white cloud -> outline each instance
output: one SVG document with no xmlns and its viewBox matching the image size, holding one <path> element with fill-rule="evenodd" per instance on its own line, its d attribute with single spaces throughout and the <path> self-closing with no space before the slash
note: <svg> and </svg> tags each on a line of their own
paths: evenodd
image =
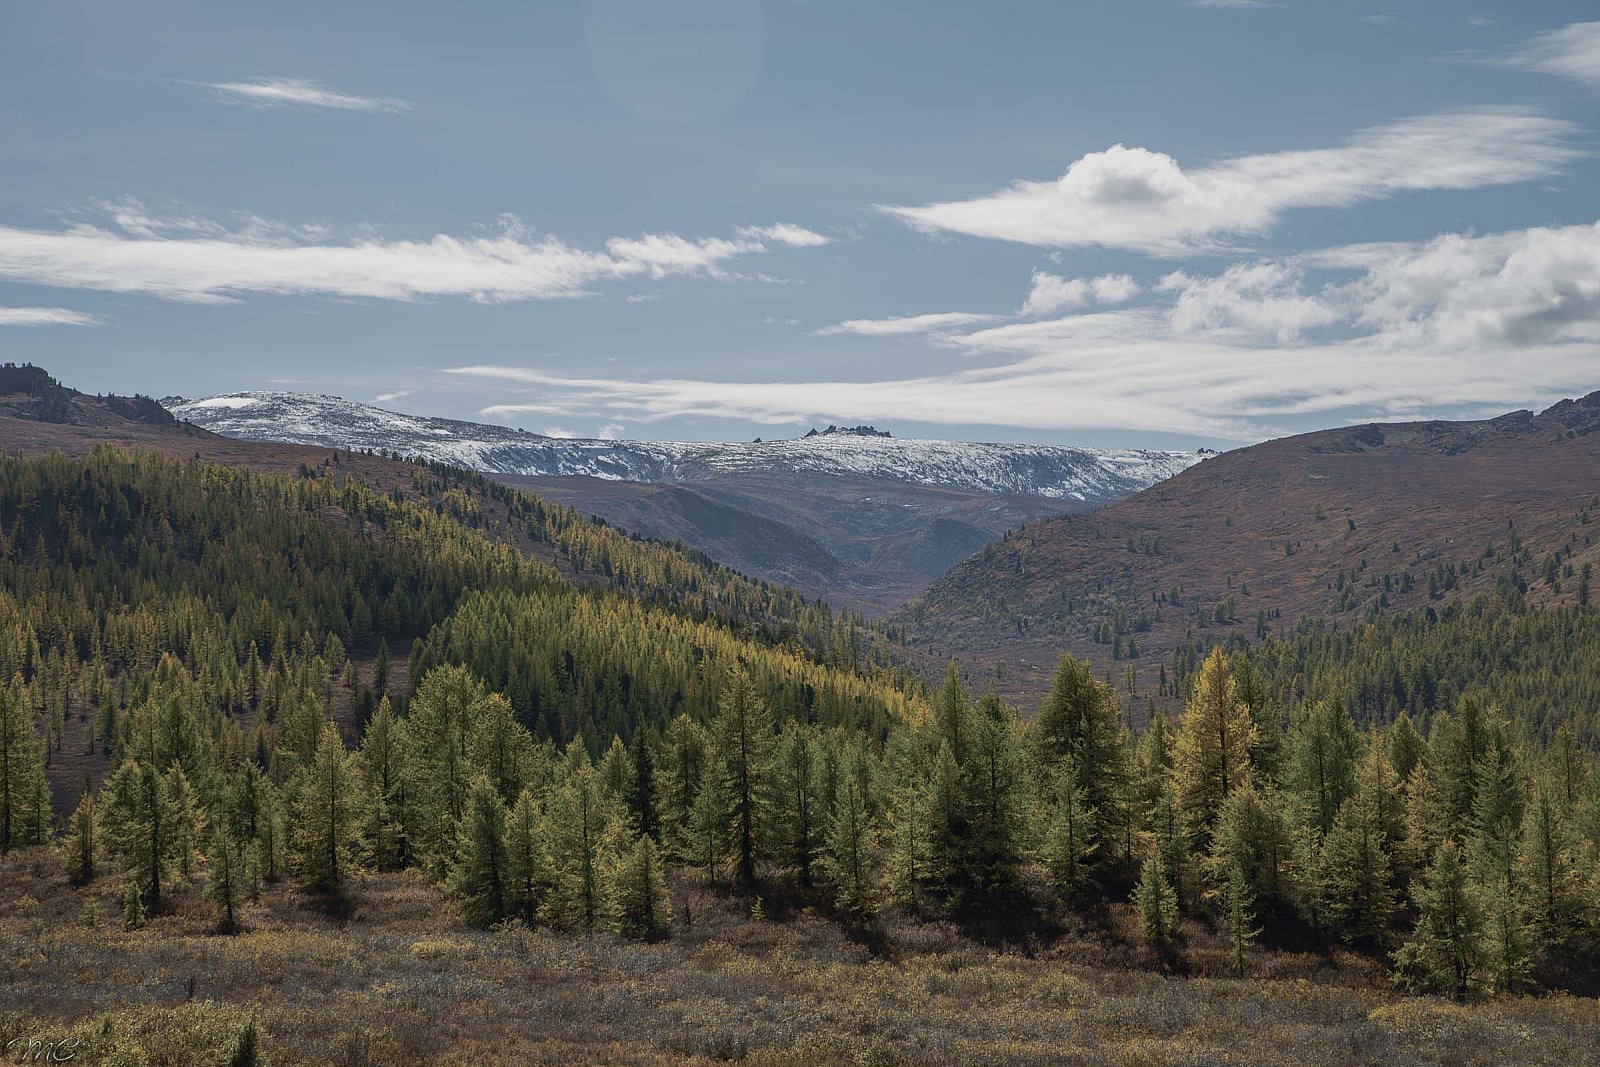
<svg viewBox="0 0 1600 1067">
<path fill-rule="evenodd" d="M 873 320 L 869 319 L 848 320 L 814 331 L 821 336 L 845 334 L 868 336 L 888 336 L 943 332 L 953 329 L 998 320 L 999 315 L 959 312 L 942 312 Z"/>
<path fill-rule="evenodd" d="M 405 398 L 413 394 L 414 390 L 406 389 L 390 392 L 380 393 L 374 398 L 374 402 L 379 404 L 388 403 Z"/>
<path fill-rule="evenodd" d="M 1364 265 L 1363 275 L 1332 294 L 1346 303 L 1358 320 L 1391 346 L 1427 345 L 1509 349 L 1536 345 L 1600 344 L 1600 223 L 1589 225 L 1531 229 L 1484 236 L 1446 235 L 1417 246 L 1383 245 L 1346 250 L 1344 260 Z M 1590 371 L 1600 378 L 1600 363 Z"/>
<path fill-rule="evenodd" d="M 1107 274 L 1092 278 L 1066 278 L 1042 271 L 1035 271 L 1032 277 L 1030 292 L 1021 310 L 1022 315 L 1046 315 L 1092 303 L 1111 304 L 1126 302 L 1139 294 L 1142 288 L 1127 274 Z"/>
<path fill-rule="evenodd" d="M 548 427 L 542 431 L 543 436 L 558 439 L 573 439 L 577 438 L 577 434 L 570 430 L 559 427 Z M 488 414 L 492 409 L 485 409 L 484 414 Z"/>
<path fill-rule="evenodd" d="M 1537 35 L 1513 58 L 1512 63 L 1543 72 L 1575 79 L 1600 89 L 1600 21 L 1572 23 L 1566 27 Z"/>
<path fill-rule="evenodd" d="M 174 300 L 211 303 L 228 302 L 245 293 L 308 294 L 398 300 L 457 296 L 490 303 L 587 295 L 593 283 L 629 277 L 699 274 L 726 279 L 729 260 L 769 251 L 773 244 L 807 246 L 810 232 L 786 225 L 763 235 L 694 239 L 664 233 L 609 240 L 603 252 L 575 248 L 550 235 L 536 236 L 513 218 L 503 219 L 499 234 L 465 238 L 439 234 L 427 240 L 384 240 L 374 237 L 335 242 L 323 227 L 288 227 L 255 219 L 234 230 L 202 219 L 158 217 L 133 200 L 112 206 L 113 221 L 121 232 L 84 224 L 55 232 L 0 226 L 0 278 L 38 285 L 148 294 Z"/>
<path fill-rule="evenodd" d="M 97 316 L 69 309 L 56 307 L 0 307 L 0 326 L 99 325 L 104 321 Z"/>
<path fill-rule="evenodd" d="M 1283 343 L 1298 341 L 1307 330 L 1335 325 L 1343 317 L 1337 308 L 1303 290 L 1303 274 L 1299 268 L 1273 260 L 1234 264 L 1217 277 L 1193 277 L 1179 270 L 1161 281 L 1160 290 L 1178 294 L 1168 317 L 1175 334 L 1233 330 L 1242 341 L 1254 338 L 1264 338 Z"/>
<path fill-rule="evenodd" d="M 1354 413 L 1412 413 L 1533 406 L 1600 387 L 1600 224 L 1482 236 L 1447 235 L 1425 243 L 1354 246 L 1291 258 L 1238 264 L 1214 277 L 1171 274 L 1157 291 L 1170 299 L 1165 306 L 1143 306 L 993 326 L 945 338 L 989 363 L 939 374 L 881 380 L 728 382 L 685 379 L 630 380 L 566 377 L 514 366 L 481 365 L 452 368 L 450 373 L 528 392 L 542 408 L 573 418 L 608 418 L 644 422 L 674 417 L 717 417 L 776 424 L 903 417 L 954 425 L 1004 425 L 1035 429 L 1140 429 L 1252 439 L 1273 434 L 1295 416 L 1340 420 Z M 514 395 L 485 414 L 521 411 Z"/>
<path fill-rule="evenodd" d="M 215 91 L 224 101 L 266 108 L 293 106 L 364 112 L 399 112 L 411 110 L 411 103 L 399 99 L 362 96 L 331 90 L 313 80 L 293 78 L 259 78 L 243 81 L 193 83 Z"/>
<path fill-rule="evenodd" d="M 602 426 L 598 432 L 598 438 L 601 440 L 610 441 L 621 440 L 625 431 L 623 424 L 613 422 Z"/>
<path fill-rule="evenodd" d="M 740 236 L 798 247 L 820 247 L 831 243 L 829 238 L 803 227 L 787 223 L 780 223 L 762 227 L 744 227 L 737 231 Z"/>
<path fill-rule="evenodd" d="M 1339 147 L 1240 156 L 1186 171 L 1171 155 L 1119 144 L 1081 157 L 1056 181 L 1020 181 L 995 194 L 970 200 L 881 209 L 924 231 L 944 231 L 1053 247 L 1094 246 L 1119 247 L 1167 257 L 1224 248 L 1237 236 L 1267 232 L 1285 212 L 1296 208 L 1345 206 L 1416 190 L 1465 189 L 1522 182 L 1551 176 L 1583 154 L 1570 143 L 1577 125 L 1522 109 L 1482 108 L 1418 117 L 1362 131 Z"/>
</svg>

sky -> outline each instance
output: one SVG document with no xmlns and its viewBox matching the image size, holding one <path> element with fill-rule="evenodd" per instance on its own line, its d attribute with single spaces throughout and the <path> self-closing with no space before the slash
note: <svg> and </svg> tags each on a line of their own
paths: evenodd
<svg viewBox="0 0 1600 1067">
<path fill-rule="evenodd" d="M 813 424 L 870 422 L 903 436 L 1115 446 L 1220 447 L 1349 422 L 1498 414 L 1600 389 L 1600 27 L 1593 1 L 1159 0 L 970 4 L 860 0 L 592 0 L 586 3 L 105 2 L 13 0 L 0 33 L 0 359 L 35 362 L 83 391 L 198 396 L 256 388 L 325 392 L 401 410 L 584 436 L 729 440 L 797 435 Z"/>
</svg>

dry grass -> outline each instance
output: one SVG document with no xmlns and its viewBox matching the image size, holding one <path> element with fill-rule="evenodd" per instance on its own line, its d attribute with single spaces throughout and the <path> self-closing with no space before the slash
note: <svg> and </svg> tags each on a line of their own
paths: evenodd
<svg viewBox="0 0 1600 1067">
<path fill-rule="evenodd" d="M 1359 962 L 1265 953 L 1256 960 L 1257 979 L 1237 980 L 1209 975 L 1221 954 L 1195 930 L 1192 976 L 1162 976 L 1116 932 L 1074 935 L 1032 952 L 990 950 L 944 924 L 890 924 L 869 950 L 832 922 L 797 911 L 782 922 L 751 922 L 737 903 L 696 891 L 693 926 L 661 945 L 515 929 L 479 933 L 460 926 L 436 891 L 411 875 L 369 876 L 337 917 L 286 889 L 274 889 L 247 910 L 245 934 L 217 937 L 207 908 L 191 894 L 141 931 L 120 930 L 114 879 L 81 891 L 66 888 L 48 851 L 35 849 L 0 862 L 0 1043 L 19 1035 L 83 1041 L 75 1063 L 156 1064 L 217 1063 L 247 1018 L 256 1017 L 271 1064 L 680 1064 L 742 1059 L 756 1065 L 1031 1064 L 1591 1064 L 1600 1041 L 1600 1016 L 1591 1000 L 1561 997 L 1462 1005 L 1392 996 Z M 86 896 L 100 901 L 101 925 L 91 930 L 77 920 Z"/>
</svg>

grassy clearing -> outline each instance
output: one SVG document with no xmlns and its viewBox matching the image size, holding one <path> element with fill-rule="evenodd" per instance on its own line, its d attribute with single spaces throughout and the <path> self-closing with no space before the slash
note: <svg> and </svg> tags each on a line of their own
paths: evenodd
<svg viewBox="0 0 1600 1067">
<path fill-rule="evenodd" d="M 246 933 L 216 936 L 210 909 L 191 893 L 141 931 L 121 930 L 116 884 L 107 878 L 84 890 L 68 889 L 50 852 L 35 849 L 0 862 L 0 1043 L 19 1037 L 80 1040 L 77 1063 L 152 1065 L 222 1062 L 247 1019 L 256 1019 L 269 1064 L 681 1064 L 737 1060 L 776 1067 L 834 1064 L 1442 1064 L 1592 1064 L 1600 1041 L 1600 1014 L 1593 1000 L 1563 996 L 1464 1005 L 1392 995 L 1371 966 L 1356 958 L 1259 953 L 1250 979 L 1223 978 L 1225 952 L 1203 930 L 1190 931 L 1189 976 L 1164 976 L 1124 937 L 1127 915 L 1112 913 L 1108 930 L 1070 932 L 1051 945 L 996 951 L 946 925 L 890 921 L 866 944 L 828 920 L 797 911 L 780 921 L 748 919 L 744 904 L 695 889 L 689 894 L 694 924 L 656 945 L 521 929 L 476 932 L 459 924 L 438 892 L 413 875 L 367 876 L 347 907 L 331 910 L 286 889 L 272 889 L 246 910 Z M 78 916 L 91 897 L 99 903 L 100 925 L 90 928 Z"/>
</svg>

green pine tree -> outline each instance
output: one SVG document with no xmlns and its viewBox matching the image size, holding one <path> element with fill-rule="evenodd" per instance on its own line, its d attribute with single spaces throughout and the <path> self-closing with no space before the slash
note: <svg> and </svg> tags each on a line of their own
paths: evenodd
<svg viewBox="0 0 1600 1067">
<path fill-rule="evenodd" d="M 545 904 L 545 916 L 555 925 L 591 931 L 603 918 L 603 875 L 607 832 L 613 821 L 624 817 L 607 794 L 593 765 L 586 759 L 581 746 L 575 743 L 570 746 L 559 777 L 547 800 L 547 844 L 552 886 Z"/>
<path fill-rule="evenodd" d="M 63 842 L 63 854 L 67 876 L 70 883 L 76 886 L 86 885 L 95 878 L 100 847 L 100 822 L 93 793 L 86 788 L 78 806 L 69 820 L 67 834 Z"/>
<path fill-rule="evenodd" d="M 205 811 L 181 764 L 173 763 L 163 783 L 172 817 L 172 841 L 176 875 L 185 883 L 192 881 L 196 875 L 201 845 L 206 831 Z"/>
<path fill-rule="evenodd" d="M 248 879 L 245 856 L 238 841 L 220 820 L 213 826 L 207 859 L 209 878 L 204 895 L 218 907 L 218 928 L 224 933 L 235 933 L 238 928 L 238 913 Z"/>
<path fill-rule="evenodd" d="M 36 730 L 28 689 L 19 673 L 13 677 L 9 685 L 0 687 L 0 855 L 17 848 L 46 843 L 48 836 L 48 795 L 45 789 L 45 747 Z M 41 805 L 41 793 L 46 801 Z"/>
<path fill-rule="evenodd" d="M 1580 920 L 1584 894 L 1577 838 L 1563 802 L 1565 792 L 1559 777 L 1554 784 L 1537 781 L 1523 818 L 1517 875 L 1520 883 L 1526 887 L 1529 918 L 1537 941 L 1544 944 L 1558 943 L 1566 938 Z"/>
<path fill-rule="evenodd" d="M 144 892 L 137 880 L 129 879 L 124 886 L 123 899 L 123 926 L 125 930 L 138 930 L 146 924 L 147 912 L 144 903 Z"/>
<path fill-rule="evenodd" d="M 721 762 L 722 793 L 728 805 L 727 815 L 738 884 L 747 889 L 755 887 L 759 863 L 768 848 L 775 811 L 773 764 L 777 741 L 769 708 L 765 699 L 758 693 L 748 674 L 740 670 L 725 683 L 718 706 L 715 750 Z"/>
<path fill-rule="evenodd" d="M 1078 774 L 1070 758 L 1062 763 L 1056 775 L 1054 792 L 1055 801 L 1050 813 L 1044 837 L 1044 860 L 1057 891 L 1064 897 L 1073 898 L 1083 891 L 1091 876 L 1093 855 L 1098 845 L 1093 835 L 1095 824 L 1095 812 L 1088 806 L 1085 789 L 1080 785 Z"/>
<path fill-rule="evenodd" d="M 820 787 L 818 771 L 817 743 L 809 730 L 796 726 L 785 731 L 780 740 L 777 767 L 779 809 L 777 818 L 779 846 L 776 851 L 782 862 L 796 870 L 802 885 L 809 886 L 812 881 L 815 863 L 825 838 L 824 812 L 818 795 Z"/>
<path fill-rule="evenodd" d="M 620 819 L 610 830 L 615 838 L 606 848 L 607 866 L 605 877 L 607 927 L 624 936 L 649 939 L 665 935 L 669 929 L 670 915 L 662 866 L 658 850 L 653 840 L 645 834 L 632 835 Z"/>
<path fill-rule="evenodd" d="M 841 775 L 830 820 L 830 828 L 823 865 L 826 877 L 834 888 L 836 904 L 844 911 L 860 916 L 871 914 L 875 905 L 872 869 L 872 856 L 875 841 L 866 784 L 866 754 L 857 748 L 846 758 L 846 773 Z"/>
<path fill-rule="evenodd" d="M 666 729 L 659 775 L 661 785 L 660 812 L 662 843 L 674 860 L 692 863 L 694 836 L 691 815 L 705 775 L 707 744 L 706 732 L 688 715 L 680 713 L 671 720 Z"/>
<path fill-rule="evenodd" d="M 1326 882 L 1328 920 L 1350 940 L 1377 940 L 1384 934 L 1395 906 L 1391 883 L 1392 871 L 1389 854 L 1389 837 L 1385 827 L 1379 787 L 1363 787 L 1342 805 L 1324 844 L 1322 869 Z"/>
<path fill-rule="evenodd" d="M 1142 935 L 1147 943 L 1164 957 L 1169 957 L 1175 949 L 1178 906 L 1177 893 L 1167 871 L 1160 849 L 1152 849 L 1143 862 L 1135 895 L 1135 902 Z"/>
<path fill-rule="evenodd" d="M 1220 649 L 1215 649 L 1202 665 L 1180 725 L 1174 749 L 1178 807 L 1192 834 L 1208 835 L 1230 791 L 1250 784 L 1250 755 L 1256 740 L 1256 729 L 1247 707 L 1238 697 L 1236 684 Z"/>
<path fill-rule="evenodd" d="M 1221 898 L 1221 912 L 1228 938 L 1230 961 L 1235 974 L 1241 977 L 1246 973 L 1249 949 L 1256 941 L 1261 931 L 1255 927 L 1255 899 L 1250 880 L 1242 869 L 1236 866 L 1229 869 L 1222 881 Z"/>
<path fill-rule="evenodd" d="M 506 911 L 529 925 L 534 923 L 545 904 L 551 881 L 549 863 L 546 856 L 545 830 L 537 799 L 531 791 L 525 789 L 518 797 L 506 820 L 505 835 L 505 857 Z"/>
<path fill-rule="evenodd" d="M 1287 779 L 1288 787 L 1309 801 L 1312 823 L 1322 835 L 1329 833 L 1340 808 L 1355 789 L 1361 739 L 1341 701 L 1319 701 L 1306 708 L 1293 724 L 1289 734 Z"/>
<path fill-rule="evenodd" d="M 329 893 L 341 891 L 355 872 L 360 849 L 363 812 L 361 790 L 355 762 L 332 722 L 325 723 L 313 759 L 300 775 L 294 807 L 293 832 L 293 862 L 297 880 L 304 889 Z"/>
<path fill-rule="evenodd" d="M 480 775 L 473 783 L 468 799 L 466 815 L 462 823 L 456 863 L 449 880 L 449 888 L 455 896 L 463 919 L 468 925 L 486 928 L 498 923 L 510 913 L 508 883 L 508 860 L 506 842 L 506 813 L 498 788 L 487 775 Z"/>
<path fill-rule="evenodd" d="M 1442 841 L 1425 875 L 1413 891 L 1419 919 L 1412 937 L 1395 953 L 1395 979 L 1403 988 L 1416 992 L 1440 992 L 1464 999 L 1481 986 L 1488 957 L 1486 942 L 1486 922 L 1480 896 L 1468 877 L 1467 865 L 1453 840 Z"/>
<path fill-rule="evenodd" d="M 176 859 L 175 827 L 178 815 L 172 810 L 170 794 L 160 775 L 153 768 L 128 758 L 106 780 L 101 793 L 105 836 L 112 852 L 124 861 L 129 875 L 129 884 L 137 886 L 152 911 L 162 907 L 164 889 Z"/>
<path fill-rule="evenodd" d="M 1071 762 L 1084 808 L 1094 814 L 1088 835 L 1101 860 L 1109 861 L 1117 852 L 1115 845 L 1130 815 L 1125 802 L 1129 796 L 1127 759 L 1118 723 L 1118 713 L 1110 687 L 1096 680 L 1089 664 L 1064 653 L 1058 660 L 1051 687 L 1027 733 L 1037 762 L 1045 775 L 1040 784 L 1047 788 L 1063 763 Z"/>
</svg>

